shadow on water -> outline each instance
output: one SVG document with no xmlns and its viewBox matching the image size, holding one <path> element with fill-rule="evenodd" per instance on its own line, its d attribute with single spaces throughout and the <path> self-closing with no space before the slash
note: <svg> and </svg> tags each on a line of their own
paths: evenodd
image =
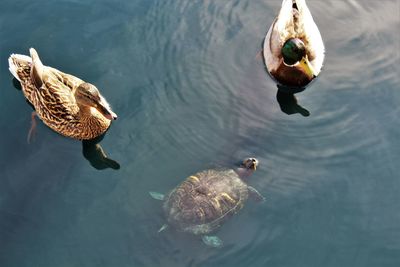
<svg viewBox="0 0 400 267">
<path fill-rule="evenodd" d="M 12 81 L 14 88 L 20 91 L 22 90 L 22 88 L 20 82 L 14 77 L 12 80 Z"/>
<path fill-rule="evenodd" d="M 120 169 L 120 164 L 116 161 L 112 159 L 108 158 L 103 149 L 99 143 L 104 138 L 105 134 L 91 140 L 83 140 L 82 143 L 82 152 L 84 157 L 89 161 L 90 165 L 96 169 L 101 170 L 109 168 L 116 170 Z"/>
<path fill-rule="evenodd" d="M 93 139 L 89 140 L 82 140 L 82 153 L 85 159 L 88 160 L 91 166 L 98 170 L 101 170 L 109 168 L 116 170 L 120 169 L 120 164 L 114 160 L 109 158 L 106 154 L 104 150 L 99 143 L 102 141 L 106 133 Z M 22 90 L 20 83 L 15 77 L 12 81 L 14 88 L 20 91 Z M 34 106 L 27 100 L 26 101 L 32 108 L 34 111 Z"/>
<path fill-rule="evenodd" d="M 299 105 L 297 100 L 293 93 L 288 92 L 280 89 L 283 87 L 279 85 L 277 85 L 278 88 L 276 97 L 277 101 L 279 104 L 281 111 L 289 115 L 295 114 L 298 113 L 306 117 L 310 116 L 310 112 L 306 109 L 300 105 Z"/>
</svg>

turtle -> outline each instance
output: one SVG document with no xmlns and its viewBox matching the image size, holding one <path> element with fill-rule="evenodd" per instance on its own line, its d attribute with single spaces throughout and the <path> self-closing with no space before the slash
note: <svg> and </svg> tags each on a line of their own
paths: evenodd
<svg viewBox="0 0 400 267">
<path fill-rule="evenodd" d="M 172 226 L 179 231 L 201 236 L 203 242 L 207 245 L 213 247 L 221 247 L 223 244 L 222 240 L 215 235 L 209 235 L 215 232 L 227 219 L 242 209 L 249 196 L 262 203 L 266 199 L 254 188 L 246 184 L 244 179 L 250 176 L 256 169 L 259 163 L 257 158 L 246 158 L 236 169 L 209 169 L 198 172 L 188 177 L 167 195 L 162 194 L 154 191 L 149 192 L 152 198 L 164 201 L 163 208 L 167 221 L 157 232 L 161 232 L 170 226 Z"/>
</svg>

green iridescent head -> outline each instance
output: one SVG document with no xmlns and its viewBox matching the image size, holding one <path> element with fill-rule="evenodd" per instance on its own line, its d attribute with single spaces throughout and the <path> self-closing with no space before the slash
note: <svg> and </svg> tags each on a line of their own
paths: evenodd
<svg viewBox="0 0 400 267">
<path fill-rule="evenodd" d="M 285 64 L 289 65 L 293 65 L 302 60 L 306 55 L 306 51 L 304 43 L 299 39 L 297 38 L 291 38 L 286 41 L 281 50 L 281 51 Z"/>
</svg>

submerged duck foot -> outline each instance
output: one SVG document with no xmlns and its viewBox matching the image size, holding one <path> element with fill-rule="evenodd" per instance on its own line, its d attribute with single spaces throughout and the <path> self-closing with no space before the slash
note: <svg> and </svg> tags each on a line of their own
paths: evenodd
<svg viewBox="0 0 400 267">
<path fill-rule="evenodd" d="M 35 119 L 36 115 L 37 115 L 35 111 L 34 110 L 31 114 L 31 127 L 28 133 L 27 139 L 27 143 L 30 144 L 32 140 L 32 138 L 33 140 L 36 134 L 36 129 L 37 123 Z"/>
</svg>

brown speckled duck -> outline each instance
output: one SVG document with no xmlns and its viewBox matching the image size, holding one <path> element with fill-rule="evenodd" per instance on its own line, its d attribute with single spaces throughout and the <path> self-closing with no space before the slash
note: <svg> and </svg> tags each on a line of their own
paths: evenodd
<svg viewBox="0 0 400 267">
<path fill-rule="evenodd" d="M 303 88 L 311 82 L 320 72 L 323 64 L 325 51 L 323 42 L 320 33 L 304 0 L 283 0 L 281 9 L 271 26 L 264 41 L 263 50 L 264 61 L 270 75 L 277 81 L 279 85 L 295 88 Z"/>
<path fill-rule="evenodd" d="M 30 57 L 24 55 L 12 54 L 9 58 L 9 70 L 13 75 L 21 84 L 23 93 L 26 98 L 33 106 L 38 117 L 49 127 L 55 131 L 65 136 L 81 140 L 88 140 L 99 136 L 104 133 L 109 128 L 111 121 L 116 119 L 117 115 L 111 110 L 110 106 L 95 86 L 76 77 L 62 72 L 56 69 L 43 65 L 35 49 L 30 48 Z"/>
</svg>

